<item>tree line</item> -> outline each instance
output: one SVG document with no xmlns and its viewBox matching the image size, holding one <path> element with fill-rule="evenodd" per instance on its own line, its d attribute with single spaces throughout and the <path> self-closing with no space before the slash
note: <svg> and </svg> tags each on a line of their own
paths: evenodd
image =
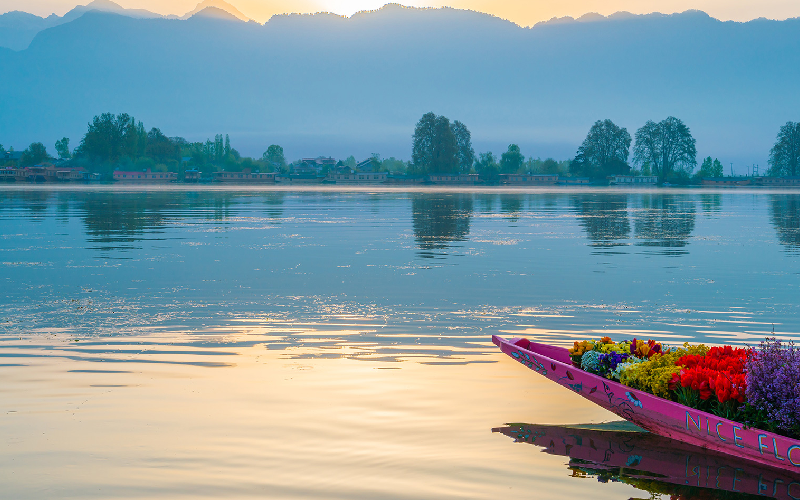
<svg viewBox="0 0 800 500">
<path fill-rule="evenodd" d="M 696 142 L 689 129 L 680 119 L 670 116 L 659 122 L 648 120 L 632 137 L 626 128 L 617 126 L 609 119 L 595 121 L 573 159 L 559 163 L 552 159 L 526 161 L 517 144 L 511 144 L 499 160 L 490 152 L 475 155 L 468 128 L 459 121 L 450 122 L 448 118 L 430 112 L 422 116 L 415 128 L 412 144 L 412 172 L 420 174 L 443 173 L 476 173 L 489 182 L 501 173 L 568 173 L 573 176 L 603 179 L 615 175 L 656 175 L 660 181 L 688 182 L 697 165 Z M 800 174 L 800 123 L 788 122 L 780 130 L 775 144 L 770 153 L 768 176 L 794 176 Z M 723 168 L 720 160 L 707 157 L 694 175 L 696 179 L 707 177 L 723 177 Z"/>
<path fill-rule="evenodd" d="M 475 154 L 471 134 L 465 123 L 429 112 L 423 115 L 415 126 L 412 142 L 412 161 L 408 162 L 373 154 L 370 160 L 372 171 L 384 170 L 414 175 L 468 173 L 476 173 L 489 182 L 497 180 L 500 174 L 531 172 L 603 179 L 613 175 L 655 175 L 662 182 L 687 182 L 693 173 L 695 178 L 723 176 L 723 167 L 719 159 L 705 158 L 696 174 L 697 159 L 696 142 L 689 129 L 680 119 L 671 116 L 659 122 L 647 121 L 632 137 L 626 128 L 617 126 L 610 119 L 599 120 L 592 125 L 573 158 L 560 162 L 553 159 L 525 158 L 517 144 L 511 144 L 499 158 L 490 151 Z M 93 118 L 78 146 L 70 152 L 70 139 L 65 137 L 56 142 L 55 149 L 59 159 L 108 175 L 115 169 L 180 171 L 189 166 L 207 174 L 217 170 L 240 171 L 245 169 L 292 173 L 302 162 L 287 163 L 283 148 L 277 144 L 270 145 L 260 159 L 244 158 L 232 147 L 229 135 L 218 134 L 204 142 L 190 142 L 181 137 L 168 137 L 158 128 L 145 129 L 144 124 L 128 114 L 105 113 Z M 781 127 L 769 156 L 769 176 L 800 176 L 800 122 L 789 122 Z M 43 143 L 35 142 L 22 152 L 19 162 L 20 166 L 31 166 L 52 159 Z M 356 169 L 356 160 L 351 156 L 335 166 Z M 0 144 L 0 155 L 6 152 Z"/>
</svg>

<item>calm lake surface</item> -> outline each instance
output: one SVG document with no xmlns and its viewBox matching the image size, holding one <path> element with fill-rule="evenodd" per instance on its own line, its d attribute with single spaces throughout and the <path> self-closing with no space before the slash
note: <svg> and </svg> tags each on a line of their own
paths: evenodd
<svg viewBox="0 0 800 500">
<path fill-rule="evenodd" d="M 490 335 L 523 336 L 566 346 L 583 338 L 658 338 L 670 343 L 755 344 L 768 335 L 800 340 L 800 194 L 776 191 L 584 190 L 535 190 L 506 192 L 166 189 L 46 189 L 12 186 L 0 190 L 0 497 L 24 499 L 59 498 L 566 498 L 625 499 L 653 494 L 734 498 L 763 472 L 690 450 L 667 451 L 671 446 L 602 423 L 619 419 L 498 353 Z M 680 470 L 657 481 L 637 479 L 646 466 L 670 454 Z M 800 485 L 789 478 L 760 491 L 782 498 L 800 498 Z M 594 423 L 579 433 L 563 426 Z"/>
</svg>

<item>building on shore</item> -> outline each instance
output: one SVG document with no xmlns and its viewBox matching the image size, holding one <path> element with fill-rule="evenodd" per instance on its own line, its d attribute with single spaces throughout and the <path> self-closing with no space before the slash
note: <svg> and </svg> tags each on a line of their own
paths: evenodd
<svg viewBox="0 0 800 500">
<path fill-rule="evenodd" d="M 559 181 L 559 175 L 555 174 L 539 174 L 525 173 L 523 174 L 500 174 L 500 183 L 506 185 L 556 185 Z"/>
<path fill-rule="evenodd" d="M 18 168 L 9 166 L 0 168 L 0 179 L 4 182 L 16 182 L 18 179 Z"/>
<path fill-rule="evenodd" d="M 396 185 L 420 185 L 425 184 L 426 180 L 425 176 L 419 175 L 393 174 L 388 174 L 386 181 L 387 184 Z"/>
<path fill-rule="evenodd" d="M 276 182 L 283 184 L 319 184 L 324 181 L 325 177 L 314 173 L 300 174 L 294 173 L 296 174 L 276 174 Z"/>
<path fill-rule="evenodd" d="M 331 172 L 325 179 L 325 183 L 344 184 L 381 184 L 387 182 L 388 174 L 387 172 L 351 172 L 347 173 Z"/>
<path fill-rule="evenodd" d="M 243 184 L 274 184 L 276 181 L 277 174 L 273 172 L 269 173 L 252 172 L 246 168 L 243 172 L 229 172 L 225 171 L 215 172 L 213 176 L 213 182 Z"/>
<path fill-rule="evenodd" d="M 189 169 L 184 172 L 184 182 L 189 183 L 196 183 L 200 182 L 201 174 L 199 170 L 195 169 Z"/>
<path fill-rule="evenodd" d="M 755 177 L 753 184 L 755 185 L 773 187 L 800 187 L 800 176 L 788 176 L 786 177 Z"/>
<path fill-rule="evenodd" d="M 561 177 L 559 183 L 566 185 L 591 185 L 591 179 L 587 177 Z"/>
<path fill-rule="evenodd" d="M 748 186 L 753 184 L 751 177 L 719 177 L 715 178 L 702 178 L 702 185 L 705 186 L 729 187 Z"/>
<path fill-rule="evenodd" d="M 477 185 L 480 181 L 478 174 L 467 174 L 445 173 L 435 173 L 427 175 L 427 182 L 432 184 L 443 185 Z"/>
<path fill-rule="evenodd" d="M 610 185 L 625 186 L 648 186 L 646 185 L 655 186 L 658 182 L 658 176 L 643 176 L 621 175 L 617 175 L 613 176 L 609 176 L 608 179 Z"/>
<path fill-rule="evenodd" d="M 127 183 L 145 183 L 150 184 L 154 183 L 159 184 L 164 183 L 168 183 L 177 181 L 177 173 L 173 172 L 153 172 L 149 169 L 142 171 L 127 171 L 115 170 L 113 173 L 113 180 L 118 182 Z"/>
<path fill-rule="evenodd" d="M 55 183 L 58 182 L 82 182 L 88 180 L 88 173 L 81 167 L 58 166 L 48 163 L 27 167 L 3 167 L 0 171 L 0 179 L 7 182 Z"/>
<path fill-rule="evenodd" d="M 335 167 L 337 163 L 337 160 L 331 157 L 323 157 L 321 156 L 316 158 L 302 158 L 300 163 L 294 166 L 294 172 L 297 174 L 301 174 L 320 173 L 325 168 L 331 169 Z"/>
</svg>

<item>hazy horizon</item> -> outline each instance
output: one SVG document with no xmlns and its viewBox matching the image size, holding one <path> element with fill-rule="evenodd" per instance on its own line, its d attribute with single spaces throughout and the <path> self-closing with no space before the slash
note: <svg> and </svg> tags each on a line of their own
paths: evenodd
<svg viewBox="0 0 800 500">
<path fill-rule="evenodd" d="M 700 10 L 721 21 L 745 22 L 761 18 L 783 20 L 800 16 L 800 3 L 783 0 L 776 0 L 760 3 L 740 1 L 721 4 L 712 0 L 651 0 L 644 2 L 629 0 L 602 1 L 594 0 L 571 0 L 554 5 L 532 5 L 528 2 L 516 1 L 491 2 L 487 0 L 453 0 L 446 2 L 434 0 L 420 0 L 400 2 L 388 2 L 384 0 L 307 0 L 295 1 L 234 0 L 227 2 L 254 21 L 265 23 L 274 15 L 293 13 L 304 14 L 326 12 L 347 16 L 360 12 L 378 9 L 389 3 L 399 3 L 407 7 L 430 8 L 448 7 L 471 10 L 496 16 L 523 26 L 529 26 L 554 18 L 571 17 L 576 19 L 584 15 L 597 13 L 606 16 L 619 12 L 629 12 L 633 14 L 647 14 L 654 13 L 671 14 L 694 10 Z M 0 15 L 13 11 L 23 11 L 43 17 L 53 14 L 61 16 L 78 6 L 87 5 L 91 1 L 77 2 L 73 0 L 0 0 Z M 186 15 L 204 0 L 114 0 L 125 9 L 144 9 L 160 15 Z"/>
</svg>

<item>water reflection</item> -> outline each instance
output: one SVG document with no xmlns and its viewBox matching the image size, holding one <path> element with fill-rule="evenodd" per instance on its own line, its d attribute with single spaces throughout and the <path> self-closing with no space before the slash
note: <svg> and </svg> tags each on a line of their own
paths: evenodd
<svg viewBox="0 0 800 500">
<path fill-rule="evenodd" d="M 772 223 L 776 230 L 780 243 L 788 247 L 787 249 L 794 252 L 800 251 L 800 196 L 796 195 L 773 195 L 770 201 L 770 214 Z"/>
<path fill-rule="evenodd" d="M 74 203 L 85 226 L 89 248 L 104 251 L 122 251 L 139 248 L 136 243 L 145 240 L 159 239 L 167 226 L 179 221 L 204 220 L 223 222 L 236 215 L 236 208 L 254 201 L 251 197 L 242 197 L 230 192 L 165 192 L 131 193 L 97 192 L 75 193 L 60 193 L 59 199 L 65 198 Z M 256 200 L 263 203 L 263 210 L 268 218 L 281 218 L 284 193 L 265 193 Z"/>
<path fill-rule="evenodd" d="M 695 226 L 696 210 L 694 201 L 686 195 L 643 195 L 641 199 L 641 206 L 634 211 L 634 227 L 635 237 L 641 241 L 636 245 L 646 247 L 654 247 L 662 250 L 656 252 L 665 255 L 683 255 L 689 253 L 685 248 Z"/>
<path fill-rule="evenodd" d="M 595 477 L 600 483 L 621 482 L 650 493 L 654 497 L 667 494 L 674 500 L 698 498 L 717 499 L 745 499 L 760 495 L 783 499 L 800 498 L 800 482 L 797 477 L 730 456 L 715 454 L 699 448 L 648 433 L 629 430 L 626 422 L 594 426 L 551 426 L 531 424 L 515 424 L 492 430 L 512 438 L 518 443 L 526 443 L 541 447 L 545 453 L 569 458 L 568 467 L 576 478 Z M 624 430 L 605 430 L 610 427 Z"/>
<path fill-rule="evenodd" d="M 713 214 L 717 214 L 721 211 L 722 201 L 722 195 L 718 193 L 701 193 L 700 196 L 700 200 L 701 206 L 703 211 L 707 216 Z"/>
<path fill-rule="evenodd" d="M 596 194 L 576 196 L 573 201 L 573 205 L 578 214 L 578 221 L 586 233 L 593 246 L 604 249 L 608 249 L 629 244 L 624 241 L 630 237 L 631 227 L 628 215 L 628 194 Z"/>
<path fill-rule="evenodd" d="M 512 222 L 517 222 L 523 209 L 523 199 L 522 195 L 515 195 L 507 194 L 501 196 L 500 203 L 501 201 L 501 212 Z"/>
<path fill-rule="evenodd" d="M 412 196 L 412 208 L 413 228 L 417 244 L 420 249 L 419 255 L 424 258 L 434 258 L 446 254 L 440 250 L 456 247 L 453 243 L 467 240 L 470 230 L 470 223 L 473 210 L 472 194 L 421 194 Z"/>
</svg>

